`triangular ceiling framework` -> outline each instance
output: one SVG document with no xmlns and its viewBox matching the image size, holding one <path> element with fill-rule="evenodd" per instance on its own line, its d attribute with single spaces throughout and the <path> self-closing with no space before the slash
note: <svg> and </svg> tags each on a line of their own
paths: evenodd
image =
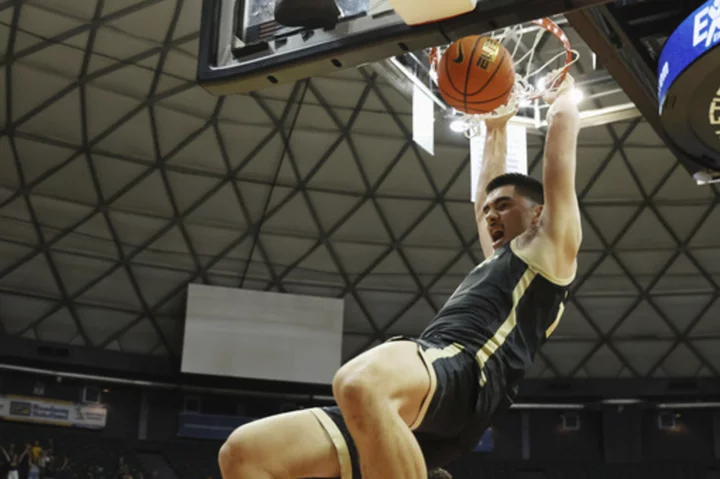
<svg viewBox="0 0 720 479">
<path fill-rule="evenodd" d="M 13 79 L 12 105 L 1 103 L 2 117 L 13 124 L 12 135 L 0 138 L 0 152 L 14 142 L 28 190 L 23 193 L 15 164 L 4 164 L 0 214 L 12 219 L 0 232 L 3 255 L 0 283 L 2 297 L 36 298 L 40 312 L 28 321 L 16 306 L 0 313 L 0 322 L 22 325 L 5 333 L 145 354 L 178 354 L 175 338 L 182 322 L 184 290 L 189 282 L 346 297 L 346 360 L 390 334 L 420 331 L 470 268 L 481 260 L 470 201 L 467 140 L 443 131 L 434 157 L 420 150 L 412 141 L 409 121 L 412 104 L 369 67 L 235 97 L 215 98 L 190 83 L 198 36 L 199 8 L 187 2 L 158 1 L 107 3 L 93 23 L 94 9 L 39 1 L 9 6 L 1 13 L 10 28 L 15 7 L 23 9 L 23 32 L 12 46 L 17 60 L 4 67 Z M 713 266 L 720 244 L 715 236 L 717 189 L 696 187 L 645 121 L 633 121 L 581 131 L 577 184 L 583 216 L 584 239 L 579 276 L 563 321 L 531 374 L 535 377 L 671 377 L 716 374 L 718 361 L 712 350 L 712 318 L 717 317 L 718 272 Z M 107 323 L 112 332 L 97 343 L 106 326 L 91 321 L 87 308 L 95 312 L 125 312 L 134 319 Z M 84 88 L 76 81 L 88 48 Z M 44 306 L 59 304 L 65 294 L 70 307 L 47 312 Z M 304 103 L 287 108 L 288 100 L 296 101 L 306 88 Z M 532 138 L 533 161 L 543 141 Z M 88 150 L 82 150 L 82 131 L 88 131 Z M 32 95 L 19 91 L 17 85 L 32 86 Z M 42 254 L 41 237 L 50 253 Z"/>
</svg>

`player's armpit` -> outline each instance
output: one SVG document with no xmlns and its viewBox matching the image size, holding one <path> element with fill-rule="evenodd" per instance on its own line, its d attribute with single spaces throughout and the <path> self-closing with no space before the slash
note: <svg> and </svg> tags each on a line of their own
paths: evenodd
<svg viewBox="0 0 720 479">
<path fill-rule="evenodd" d="M 562 253 L 560 257 L 569 263 L 573 263 L 578 252 L 582 238 L 580 211 L 575 187 L 577 138 L 579 130 L 579 113 L 570 93 L 573 88 L 570 87 L 551 100 L 553 102 L 548 115 L 548 129 L 543 166 L 544 199 L 545 203 L 541 217 L 540 226 Z"/>
</svg>

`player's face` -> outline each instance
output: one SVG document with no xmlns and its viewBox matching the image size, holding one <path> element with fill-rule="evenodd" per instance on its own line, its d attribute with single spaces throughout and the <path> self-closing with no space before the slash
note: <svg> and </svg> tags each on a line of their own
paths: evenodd
<svg viewBox="0 0 720 479">
<path fill-rule="evenodd" d="M 497 249 L 503 246 L 530 228 L 539 216 L 541 208 L 526 197 L 515 193 L 515 186 L 509 185 L 495 189 L 489 193 L 483 209 L 485 214 L 487 230 L 493 242 L 493 249 Z"/>
</svg>

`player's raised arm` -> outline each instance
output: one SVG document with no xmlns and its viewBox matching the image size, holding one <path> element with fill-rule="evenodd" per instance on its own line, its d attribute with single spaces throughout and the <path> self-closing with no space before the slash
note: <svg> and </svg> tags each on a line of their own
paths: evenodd
<svg viewBox="0 0 720 479">
<path fill-rule="evenodd" d="M 569 75 L 565 82 L 558 92 L 546 96 L 546 100 L 551 104 L 548 114 L 548 126 L 543 163 L 544 206 L 541 217 L 540 226 L 557 247 L 558 259 L 566 265 L 574 263 L 582 240 L 580 211 L 575 186 L 577 141 L 579 130 L 579 112 L 571 94 L 574 86 L 574 82 Z"/>
<path fill-rule="evenodd" d="M 487 227 L 485 214 L 483 210 L 487 197 L 486 189 L 491 180 L 498 176 L 503 175 L 506 171 L 507 143 L 507 122 L 514 116 L 515 111 L 505 116 L 486 120 L 487 133 L 485 143 L 484 152 L 475 195 L 475 213 L 480 241 L 483 253 L 486 258 L 494 253 L 493 242 Z"/>
</svg>

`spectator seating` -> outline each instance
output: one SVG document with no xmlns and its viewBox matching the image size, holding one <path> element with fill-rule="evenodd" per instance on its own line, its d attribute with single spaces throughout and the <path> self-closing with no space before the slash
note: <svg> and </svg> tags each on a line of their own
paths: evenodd
<svg viewBox="0 0 720 479">
<path fill-rule="evenodd" d="M 218 453 L 221 443 L 214 441 L 179 441 L 172 443 L 166 443 L 163 449 L 164 455 L 168 463 L 178 476 L 178 479 L 205 479 L 209 478 L 220 479 L 220 473 L 217 461 Z"/>
<path fill-rule="evenodd" d="M 3 421 L 0 425 L 0 443 L 6 446 L 12 443 L 21 448 L 26 444 L 39 440 L 44 449 L 49 446 L 49 439 L 53 442 L 55 456 L 59 458 L 67 457 L 73 474 L 84 479 L 91 473 L 94 478 L 115 479 L 118 475 L 120 458 L 122 457 L 131 475 L 136 478 L 145 472 L 135 456 L 133 446 L 122 439 L 108 438 L 94 431 L 69 428 L 25 424 Z"/>
</svg>

